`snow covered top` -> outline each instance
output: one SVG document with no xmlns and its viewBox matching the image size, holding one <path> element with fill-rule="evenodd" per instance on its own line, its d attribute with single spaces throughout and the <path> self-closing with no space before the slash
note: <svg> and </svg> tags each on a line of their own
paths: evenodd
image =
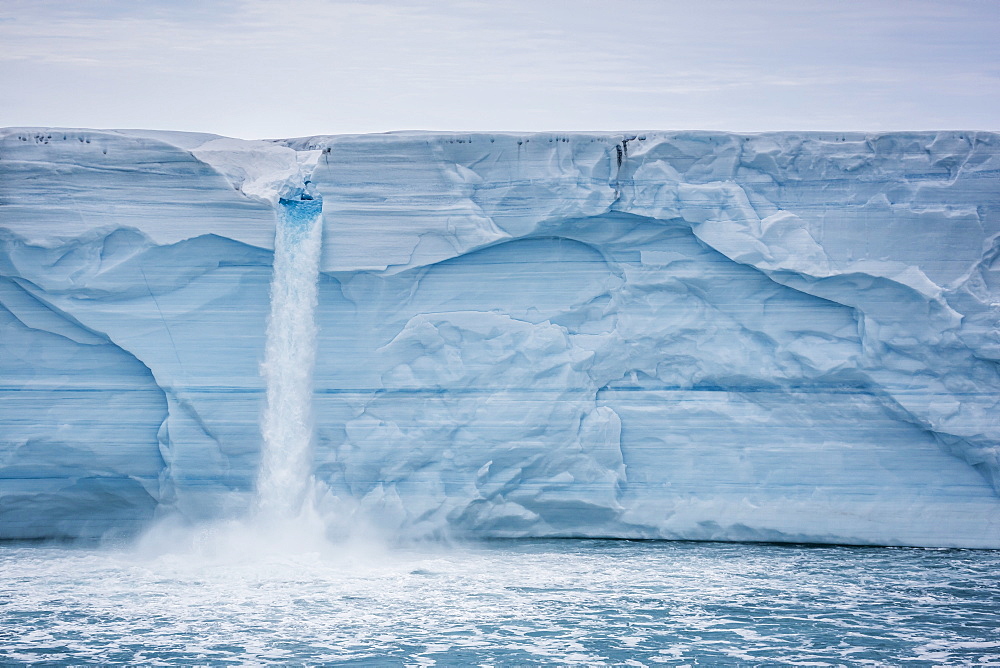
<svg viewBox="0 0 1000 668">
<path fill-rule="evenodd" d="M 54 245 L 65 239 L 120 228 L 135 229 L 159 245 L 213 233 L 264 249 L 273 248 L 273 204 L 282 196 L 296 194 L 309 180 L 324 197 L 324 270 L 392 273 L 433 264 L 511 239 L 542 235 L 564 221 L 618 212 L 689 227 L 702 242 L 740 264 L 750 265 L 781 282 L 808 284 L 810 292 L 825 293 L 833 283 L 881 280 L 915 294 L 942 326 L 953 326 L 962 316 L 943 301 L 942 292 L 973 283 L 999 250 L 1000 135 L 986 132 L 814 133 L 731 134 L 714 132 L 561 133 L 450 133 L 414 132 L 247 141 L 197 133 L 10 128 L 0 130 L 1 226 L 31 244 Z M 979 296 L 975 301 L 990 309 L 1000 300 Z"/>
<path fill-rule="evenodd" d="M 204 234 L 217 234 L 265 248 L 273 246 L 273 216 L 270 209 L 279 198 L 299 190 L 319 157 L 320 151 L 296 151 L 271 142 L 231 139 L 208 134 L 138 130 L 134 131 L 20 128 L 0 129 L 0 157 L 4 164 L 4 226 L 28 241 L 45 245 L 95 230 L 124 227 L 137 229 L 158 243 L 172 243 Z"/>
<path fill-rule="evenodd" d="M 211 232 L 270 249 L 274 223 L 267 206 L 311 179 L 328 198 L 325 269 L 397 271 L 438 261 L 504 240 L 539 233 L 549 221 L 597 215 L 612 210 L 666 220 L 686 220 L 703 240 L 737 260 L 772 271 L 791 271 L 815 277 L 857 272 L 888 277 L 926 295 L 965 277 L 1000 230 L 989 200 L 1000 168 L 997 134 L 979 132 L 934 132 L 873 135 L 854 133 L 771 133 L 748 135 L 702 132 L 481 134 L 399 133 L 247 141 L 197 133 L 10 128 L 0 131 L 0 154 L 5 165 L 5 205 L 4 226 L 32 241 L 61 238 L 111 223 L 137 228 L 161 244 Z M 192 206 L 220 208 L 215 219 L 203 215 L 191 226 L 183 209 Z M 130 196 L 108 208 L 108 190 L 128 186 Z M 871 229 L 866 220 L 887 213 L 893 223 L 884 229 Z M 45 211 L 71 215 L 46 215 L 32 201 L 43 195 L 48 201 Z M 241 213 L 239 221 L 221 211 L 223 202 Z M 919 225 L 921 237 L 895 232 Z M 863 254 L 853 241 L 865 237 Z M 45 194 L 32 187 L 44 181 Z"/>
<path fill-rule="evenodd" d="M 0 163 L 3 167 L 1 225 L 27 242 L 49 246 L 69 237 L 120 228 L 135 229 L 160 245 L 211 233 L 265 249 L 273 248 L 273 206 L 280 197 L 294 195 L 310 180 L 325 197 L 324 270 L 395 272 L 432 264 L 510 239 L 543 235 L 549 226 L 571 219 L 593 217 L 613 211 L 689 226 L 700 240 L 735 261 L 769 273 L 811 283 L 837 277 L 877 277 L 917 293 L 922 301 L 941 303 L 941 292 L 967 283 L 997 251 L 1000 219 L 997 209 L 1000 135 L 985 132 L 823 133 L 730 134 L 714 132 L 467 134 L 416 132 L 247 141 L 206 134 L 154 131 L 9 128 L 0 131 Z"/>
</svg>

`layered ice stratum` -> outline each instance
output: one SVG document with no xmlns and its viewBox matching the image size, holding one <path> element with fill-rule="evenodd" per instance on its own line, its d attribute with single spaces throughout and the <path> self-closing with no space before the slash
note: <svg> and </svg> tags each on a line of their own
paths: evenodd
<svg viewBox="0 0 1000 668">
<path fill-rule="evenodd" d="M 199 520 L 242 513 L 251 502 L 261 452 L 265 346 L 275 229 L 282 205 L 310 188 L 323 203 L 313 406 L 313 472 L 330 503 L 351 501 L 358 516 L 400 536 L 574 536 L 1000 547 L 1000 135 L 985 132 L 833 133 L 458 134 L 408 133 L 253 142 L 180 132 L 13 129 L 0 130 L 0 538 L 87 537 L 138 531 L 160 515 Z"/>
</svg>

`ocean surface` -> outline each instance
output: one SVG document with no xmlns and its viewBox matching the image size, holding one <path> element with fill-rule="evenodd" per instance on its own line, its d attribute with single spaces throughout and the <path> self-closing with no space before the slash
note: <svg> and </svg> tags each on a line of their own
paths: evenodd
<svg viewBox="0 0 1000 668">
<path fill-rule="evenodd" d="M 467 665 L 580 664 L 647 665 L 976 665 L 1000 663 L 1000 552 L 989 551 L 703 543 L 572 540 L 521 540 L 409 548 L 339 547 L 307 551 L 187 549 L 153 555 L 150 549 L 61 547 L 26 545 L 0 547 L 0 664 L 43 662 L 50 664 L 123 663 L 154 665 L 215 664 Z"/>
</svg>

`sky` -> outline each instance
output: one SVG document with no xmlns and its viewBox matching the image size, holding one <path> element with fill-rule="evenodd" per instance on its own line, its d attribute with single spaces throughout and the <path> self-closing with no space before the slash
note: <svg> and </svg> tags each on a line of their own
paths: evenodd
<svg viewBox="0 0 1000 668">
<path fill-rule="evenodd" d="M 705 129 L 739 131 L 799 130 L 1000 129 L 1000 0 L 493 0 L 0 0 L 0 126 L 185 129 L 251 139 L 400 130 L 506 131 L 661 130 Z"/>
</svg>

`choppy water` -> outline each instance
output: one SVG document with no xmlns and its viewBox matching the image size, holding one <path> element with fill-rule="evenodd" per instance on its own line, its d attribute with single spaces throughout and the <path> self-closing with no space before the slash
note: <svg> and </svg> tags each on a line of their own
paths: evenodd
<svg viewBox="0 0 1000 668">
<path fill-rule="evenodd" d="M 177 554 L 147 556 L 131 551 L 20 546 L 0 547 L 0 662 L 188 664 L 261 663 L 420 665 L 535 664 L 873 665 L 1000 664 L 1000 553 L 979 551 L 562 540 L 501 542 L 473 545 L 324 555 L 318 552 L 212 557 Z"/>
</svg>

